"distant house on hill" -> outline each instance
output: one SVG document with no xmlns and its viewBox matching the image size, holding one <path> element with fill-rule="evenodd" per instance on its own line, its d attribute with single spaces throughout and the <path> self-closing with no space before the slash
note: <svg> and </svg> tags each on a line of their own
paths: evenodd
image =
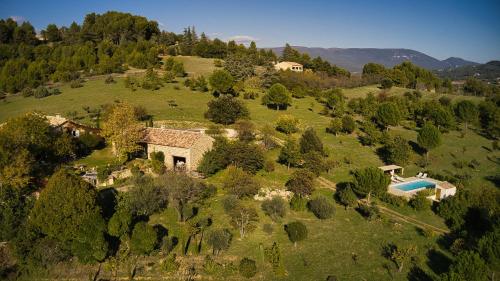
<svg viewBox="0 0 500 281">
<path fill-rule="evenodd" d="M 74 137 L 78 137 L 81 135 L 86 133 L 91 134 L 99 135 L 100 130 L 92 127 L 77 123 L 73 121 L 58 115 L 55 116 L 45 116 L 47 119 L 50 125 L 60 131 L 65 132 L 69 134 Z"/>
<path fill-rule="evenodd" d="M 201 132 L 187 130 L 183 130 L 160 128 L 146 128 L 143 143 L 145 144 L 146 152 L 149 159 L 151 156 L 151 152 L 163 152 L 165 159 L 165 166 L 169 169 L 184 169 L 187 171 L 196 171 L 204 153 L 212 148 L 214 140 L 213 138 Z"/>
<path fill-rule="evenodd" d="M 301 64 L 294 62 L 283 61 L 275 64 L 274 67 L 277 70 L 290 70 L 296 72 L 303 72 L 303 67 Z"/>
</svg>

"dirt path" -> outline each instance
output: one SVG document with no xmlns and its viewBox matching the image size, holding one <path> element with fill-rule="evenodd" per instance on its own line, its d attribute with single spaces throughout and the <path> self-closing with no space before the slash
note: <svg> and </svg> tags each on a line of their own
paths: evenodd
<svg viewBox="0 0 500 281">
<path fill-rule="evenodd" d="M 320 187 L 326 188 L 331 190 L 336 191 L 336 184 L 333 182 L 321 176 L 317 178 L 317 182 L 322 186 Z"/>
<path fill-rule="evenodd" d="M 406 222 L 415 226 L 425 229 L 429 229 L 440 234 L 445 234 L 449 233 L 449 230 L 442 229 L 418 220 L 408 216 L 403 215 L 395 211 L 383 206 L 379 205 L 377 205 L 381 213 L 382 213 L 400 221 Z"/>
<path fill-rule="evenodd" d="M 408 223 L 421 228 L 425 229 L 429 229 L 440 234 L 444 234 L 449 233 L 449 230 L 443 229 L 426 223 L 408 216 L 399 213 L 386 207 L 379 205 L 377 205 L 381 213 L 385 214 L 385 215 L 397 220 Z M 320 176 L 317 180 L 321 186 L 321 187 L 336 191 L 336 184 L 325 178 Z M 366 204 L 365 200 L 359 200 L 359 203 Z"/>
</svg>

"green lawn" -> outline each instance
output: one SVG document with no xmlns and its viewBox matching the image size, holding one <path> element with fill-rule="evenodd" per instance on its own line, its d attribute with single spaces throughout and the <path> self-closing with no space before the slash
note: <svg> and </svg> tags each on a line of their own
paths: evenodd
<svg viewBox="0 0 500 281">
<path fill-rule="evenodd" d="M 253 259 L 257 262 L 259 273 L 253 280 L 325 280 L 328 275 L 336 275 L 339 280 L 406 280 L 407 269 L 399 274 L 394 264 L 381 255 L 382 248 L 389 243 L 395 243 L 399 245 L 416 245 L 418 250 L 418 264 L 427 271 L 432 271 L 425 263 L 425 256 L 429 248 L 435 244 L 437 237 L 429 238 L 423 237 L 415 227 L 382 218 L 374 221 L 368 221 L 352 209 L 345 210 L 342 206 L 336 204 L 336 213 L 332 219 L 320 220 L 316 218 L 309 212 L 296 212 L 290 211 L 281 222 L 272 222 L 260 209 L 260 203 L 249 199 L 246 204 L 251 204 L 257 208 L 260 220 L 253 231 L 242 240 L 235 231 L 230 249 L 222 254 L 219 260 L 238 262 L 241 258 L 246 257 Z M 273 242 L 279 242 L 283 260 L 288 275 L 280 278 L 274 275 L 269 264 L 262 260 L 262 248 L 271 246 Z M 219 194 L 216 198 L 210 200 L 202 209 L 198 217 L 210 216 L 215 218 L 210 229 L 219 228 L 230 228 L 229 219 L 224 213 L 220 201 L 223 194 Z M 306 240 L 298 243 L 296 248 L 289 240 L 284 229 L 285 224 L 297 220 L 306 224 L 309 232 Z M 175 219 L 175 214 L 172 209 L 168 210 L 151 218 L 150 223 L 155 224 L 159 223 L 167 227 L 172 235 L 185 235 L 182 224 L 172 223 Z M 201 256 L 211 253 L 211 248 L 203 243 Z M 263 224 L 271 224 L 273 229 L 271 235 L 263 230 Z M 232 276 L 225 276 L 224 280 L 245 280 L 236 274 Z M 316 192 L 332 198 L 332 191 L 323 190 Z M 194 254 L 195 249 L 189 248 L 188 255 Z M 357 256 L 357 261 L 352 260 L 353 255 Z"/>
<path fill-rule="evenodd" d="M 119 162 L 117 158 L 112 154 L 111 147 L 108 146 L 108 147 L 98 150 L 93 151 L 91 154 L 74 162 L 75 165 L 84 165 L 88 168 L 98 167 L 102 167 L 107 165 L 110 164 L 118 164 Z"/>
<path fill-rule="evenodd" d="M 186 72 L 191 76 L 203 75 L 206 77 L 210 75 L 217 67 L 214 66 L 214 61 L 215 59 L 195 57 L 191 56 L 176 56 L 175 59 L 183 62 Z"/>
<path fill-rule="evenodd" d="M 77 111 L 78 115 L 83 117 L 86 115 L 83 107 L 97 108 L 102 105 L 117 102 L 117 101 L 126 102 L 145 107 L 150 115 L 151 113 L 156 120 L 165 119 L 204 121 L 203 114 L 206 110 L 206 104 L 212 97 L 206 93 L 193 92 L 178 83 L 165 84 L 165 86 L 159 90 L 155 91 L 144 90 L 140 88 L 134 92 L 129 89 L 125 88 L 122 78 L 117 78 L 115 84 L 105 84 L 103 80 L 94 80 L 86 82 L 82 88 L 71 89 L 68 84 L 61 87 L 62 94 L 39 99 L 32 97 L 25 98 L 21 96 L 12 96 L 8 97 L 6 102 L 0 102 L 0 122 L 3 122 L 10 117 L 17 116 L 29 111 L 36 110 L 48 114 L 60 114 L 66 117 L 68 112 Z M 178 107 L 169 107 L 169 100 L 174 100 Z M 180 89 L 178 90 L 174 89 L 177 85 Z"/>
</svg>

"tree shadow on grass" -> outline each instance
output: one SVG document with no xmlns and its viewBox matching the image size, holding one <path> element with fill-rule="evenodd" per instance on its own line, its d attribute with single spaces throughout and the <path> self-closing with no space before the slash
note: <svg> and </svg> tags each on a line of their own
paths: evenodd
<svg viewBox="0 0 500 281">
<path fill-rule="evenodd" d="M 117 199 L 117 193 L 116 189 L 112 188 L 106 188 L 98 191 L 97 200 L 98 204 L 101 208 L 103 217 L 105 220 L 109 220 L 114 213 L 118 200 Z"/>
<path fill-rule="evenodd" d="M 451 260 L 442 252 L 438 250 L 432 249 L 428 251 L 427 255 L 428 259 L 427 264 L 435 274 L 439 275 L 448 271 L 448 269 L 451 263 Z"/>
<path fill-rule="evenodd" d="M 413 267 L 412 267 L 408 273 L 407 277 L 409 281 L 432 281 L 434 280 L 429 274 L 419 267 L 415 266 Z"/>
<path fill-rule="evenodd" d="M 421 155 L 425 155 L 425 150 L 417 143 L 413 141 L 409 141 L 409 144 L 414 152 Z"/>
<path fill-rule="evenodd" d="M 489 175 L 491 176 L 487 176 L 484 178 L 488 181 L 492 182 L 497 188 L 500 187 L 500 175 Z"/>
</svg>

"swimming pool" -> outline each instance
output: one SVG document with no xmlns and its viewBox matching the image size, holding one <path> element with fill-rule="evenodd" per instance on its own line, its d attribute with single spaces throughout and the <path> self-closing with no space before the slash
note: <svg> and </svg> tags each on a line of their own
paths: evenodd
<svg viewBox="0 0 500 281">
<path fill-rule="evenodd" d="M 413 181 L 405 183 L 401 183 L 393 185 L 391 186 L 394 188 L 404 191 L 410 191 L 423 188 L 435 188 L 436 184 L 432 182 L 424 180 L 417 180 Z"/>
</svg>

